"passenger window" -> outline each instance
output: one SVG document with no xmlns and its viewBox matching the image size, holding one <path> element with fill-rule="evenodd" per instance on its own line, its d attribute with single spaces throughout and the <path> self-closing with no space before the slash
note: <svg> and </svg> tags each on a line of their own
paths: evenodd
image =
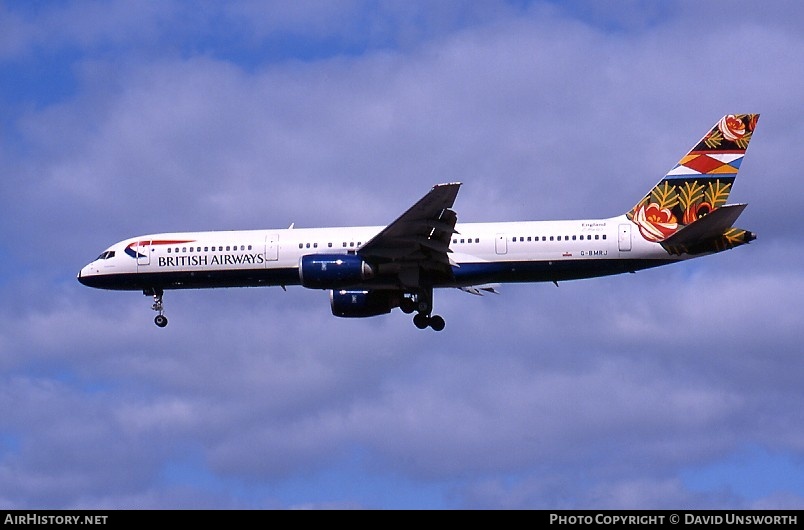
<svg viewBox="0 0 804 530">
<path fill-rule="evenodd" d="M 299 248 L 302 249 L 303 247 L 303 243 L 299 243 Z"/>
<path fill-rule="evenodd" d="M 598 240 L 599 239 L 599 235 L 596 234 L 594 237 L 595 240 Z"/>
<path fill-rule="evenodd" d="M 318 247 L 318 243 L 314 243 L 313 246 L 313 248 L 317 248 Z"/>
<path fill-rule="evenodd" d="M 328 248 L 331 248 L 333 245 L 330 241 L 328 244 Z"/>
<path fill-rule="evenodd" d="M 550 236 L 549 240 L 552 241 L 554 241 L 554 236 Z"/>
<path fill-rule="evenodd" d="M 167 253 L 171 253 L 172 248 L 171 250 L 171 248 L 167 248 Z"/>
<path fill-rule="evenodd" d="M 607 234 L 603 234 L 602 237 L 603 240 L 605 240 L 607 236 L 605 235 Z"/>
<path fill-rule="evenodd" d="M 475 238 L 475 243 L 479 243 L 479 238 Z"/>
</svg>

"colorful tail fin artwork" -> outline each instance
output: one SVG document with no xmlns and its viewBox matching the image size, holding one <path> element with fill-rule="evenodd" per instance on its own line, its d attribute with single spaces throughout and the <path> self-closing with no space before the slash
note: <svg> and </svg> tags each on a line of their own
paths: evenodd
<svg viewBox="0 0 804 530">
<path fill-rule="evenodd" d="M 703 219 L 725 205 L 759 118 L 759 114 L 734 114 L 724 116 L 711 129 L 645 197 L 625 215 L 638 226 L 641 236 L 648 241 L 661 243 L 671 254 L 688 253 L 692 254 L 725 250 L 748 242 L 756 238 L 753 233 L 730 227 L 745 205 L 740 208 L 728 207 L 726 211 L 705 221 Z"/>
</svg>

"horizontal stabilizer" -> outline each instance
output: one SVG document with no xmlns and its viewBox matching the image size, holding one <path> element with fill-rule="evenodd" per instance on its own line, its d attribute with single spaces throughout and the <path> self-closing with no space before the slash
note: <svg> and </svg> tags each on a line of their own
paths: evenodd
<svg viewBox="0 0 804 530">
<path fill-rule="evenodd" d="M 481 296 L 483 295 L 483 292 L 496 294 L 500 294 L 497 289 L 501 284 L 488 284 L 473 286 L 460 287 L 459 289 L 470 294 Z"/>
<path fill-rule="evenodd" d="M 711 240 L 722 237 L 731 227 L 748 204 L 736 204 L 734 205 L 725 205 L 683 227 L 674 234 L 661 242 L 662 246 L 671 253 L 677 254 L 696 247 Z"/>
</svg>

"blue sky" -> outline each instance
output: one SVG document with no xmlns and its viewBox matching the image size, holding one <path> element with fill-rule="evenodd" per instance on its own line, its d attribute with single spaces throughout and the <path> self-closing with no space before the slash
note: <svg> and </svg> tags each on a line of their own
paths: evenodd
<svg viewBox="0 0 804 530">
<path fill-rule="evenodd" d="M 0 5 L 0 203 L 0 414 L 0 504 L 9 508 L 799 508 L 804 506 L 804 436 L 801 346 L 802 239 L 794 215 L 804 207 L 800 183 L 804 41 L 804 14 L 798 2 L 619 2 L 602 7 L 590 2 L 352 2 L 6 2 Z M 436 307 L 448 322 L 443 333 L 421 333 L 401 314 L 345 321 L 331 317 L 326 293 L 298 288 L 168 292 L 164 301 L 172 324 L 163 330 L 153 326 L 149 300 L 140 294 L 91 291 L 74 281 L 78 269 L 112 243 L 131 236 L 164 231 L 387 224 L 437 182 L 463 181 L 455 207 L 461 221 L 608 217 L 627 211 L 725 113 L 763 114 L 730 199 L 750 203 L 738 224 L 759 233 L 757 242 L 713 257 L 639 274 L 560 284 L 503 286 L 501 296 L 474 297 L 458 291 L 437 292 Z"/>
</svg>

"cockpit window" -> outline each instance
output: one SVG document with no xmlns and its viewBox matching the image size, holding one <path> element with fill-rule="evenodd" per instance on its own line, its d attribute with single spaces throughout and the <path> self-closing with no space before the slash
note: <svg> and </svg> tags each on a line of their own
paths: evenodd
<svg viewBox="0 0 804 530">
<path fill-rule="evenodd" d="M 115 256 L 115 251 L 105 251 L 95 259 L 98 260 L 104 260 L 112 258 Z"/>
</svg>

